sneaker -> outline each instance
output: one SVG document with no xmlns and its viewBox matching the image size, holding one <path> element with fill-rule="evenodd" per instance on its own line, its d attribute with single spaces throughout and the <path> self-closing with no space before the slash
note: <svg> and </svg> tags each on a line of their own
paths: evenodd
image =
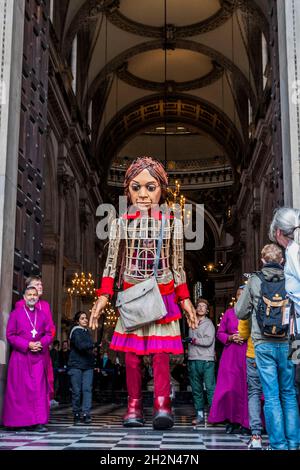
<svg viewBox="0 0 300 470">
<path fill-rule="evenodd" d="M 86 424 L 90 424 L 92 421 L 91 417 L 89 415 L 85 414 L 83 416 L 83 422 Z"/>
<path fill-rule="evenodd" d="M 196 418 L 193 419 L 192 424 L 194 426 L 201 425 L 199 424 L 204 424 L 205 422 L 204 416 L 198 415 L 197 414 Z"/>
<path fill-rule="evenodd" d="M 55 408 L 59 406 L 59 402 L 58 402 L 54 399 L 50 401 L 50 409 L 51 409 Z"/>
<path fill-rule="evenodd" d="M 234 428 L 235 429 L 233 424 L 227 424 L 226 427 L 226 431 L 225 429 L 226 434 L 232 434 L 234 432 Z"/>
<path fill-rule="evenodd" d="M 29 427 L 20 427 L 16 428 L 10 428 L 8 429 L 18 433 L 19 432 L 27 432 L 31 430 L 31 428 Z"/>
<path fill-rule="evenodd" d="M 75 413 L 74 416 L 74 425 L 76 425 L 80 423 L 80 415 L 79 413 Z"/>
<path fill-rule="evenodd" d="M 248 448 L 251 449 L 261 450 L 262 448 L 262 439 L 260 435 L 252 435 L 250 440 L 248 444 Z"/>
</svg>

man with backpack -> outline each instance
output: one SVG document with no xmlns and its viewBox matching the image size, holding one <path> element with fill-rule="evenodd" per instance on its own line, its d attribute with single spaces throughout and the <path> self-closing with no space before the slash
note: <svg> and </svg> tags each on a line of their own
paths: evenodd
<svg viewBox="0 0 300 470">
<path fill-rule="evenodd" d="M 235 312 L 239 319 L 252 319 L 251 335 L 255 348 L 256 361 L 263 390 L 265 401 L 264 410 L 267 430 L 270 442 L 270 448 L 275 450 L 297 450 L 299 445 L 299 414 L 294 381 L 295 368 L 293 363 L 288 357 L 289 350 L 288 339 L 289 317 L 290 304 L 286 295 L 283 265 L 283 254 L 281 248 L 274 244 L 269 244 L 263 248 L 261 254 L 263 266 L 261 271 L 253 274 L 250 278 L 244 290 L 235 307 Z"/>
</svg>

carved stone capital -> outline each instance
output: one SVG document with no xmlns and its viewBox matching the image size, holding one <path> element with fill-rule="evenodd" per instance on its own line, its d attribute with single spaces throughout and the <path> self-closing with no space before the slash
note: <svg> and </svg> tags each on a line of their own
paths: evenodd
<svg viewBox="0 0 300 470">
<path fill-rule="evenodd" d="M 80 199 L 80 203 L 79 212 L 80 222 L 81 230 L 84 231 L 86 230 L 88 226 L 91 219 L 91 214 L 89 206 L 86 199 Z"/>
<path fill-rule="evenodd" d="M 42 257 L 43 255 L 43 264 L 45 264 L 56 265 L 57 259 L 57 252 L 56 248 L 52 247 L 47 247 L 47 246 L 43 248 Z"/>
<path fill-rule="evenodd" d="M 120 4 L 120 0 L 95 0 L 91 5 L 90 11 L 88 13 L 88 18 L 93 18 L 93 17 L 98 15 L 101 13 L 112 13 L 119 8 Z"/>
<path fill-rule="evenodd" d="M 74 176 L 72 176 L 66 172 L 61 172 L 59 173 L 58 174 L 58 186 L 60 193 L 66 196 L 70 190 L 74 187 L 76 179 Z"/>
</svg>

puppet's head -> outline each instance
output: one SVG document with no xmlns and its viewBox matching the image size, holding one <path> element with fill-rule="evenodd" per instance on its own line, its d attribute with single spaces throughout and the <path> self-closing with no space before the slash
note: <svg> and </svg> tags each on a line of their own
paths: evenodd
<svg viewBox="0 0 300 470">
<path fill-rule="evenodd" d="M 164 203 L 167 192 L 168 178 L 165 170 L 162 164 L 157 160 L 151 157 L 145 156 L 143 157 L 139 157 L 135 160 L 132 163 L 126 172 L 124 182 L 125 194 L 131 204 L 133 204 L 141 209 L 149 209 L 151 206 Z"/>
</svg>

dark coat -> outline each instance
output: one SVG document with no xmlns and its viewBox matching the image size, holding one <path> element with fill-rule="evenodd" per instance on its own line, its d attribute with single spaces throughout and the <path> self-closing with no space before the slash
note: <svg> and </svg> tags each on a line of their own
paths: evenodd
<svg viewBox="0 0 300 470">
<path fill-rule="evenodd" d="M 68 368 L 87 369 L 94 369 L 94 361 L 93 350 L 94 344 L 92 340 L 91 336 L 88 330 L 80 326 L 76 326 L 71 329 L 70 335 L 70 353 L 68 363 Z"/>
</svg>

